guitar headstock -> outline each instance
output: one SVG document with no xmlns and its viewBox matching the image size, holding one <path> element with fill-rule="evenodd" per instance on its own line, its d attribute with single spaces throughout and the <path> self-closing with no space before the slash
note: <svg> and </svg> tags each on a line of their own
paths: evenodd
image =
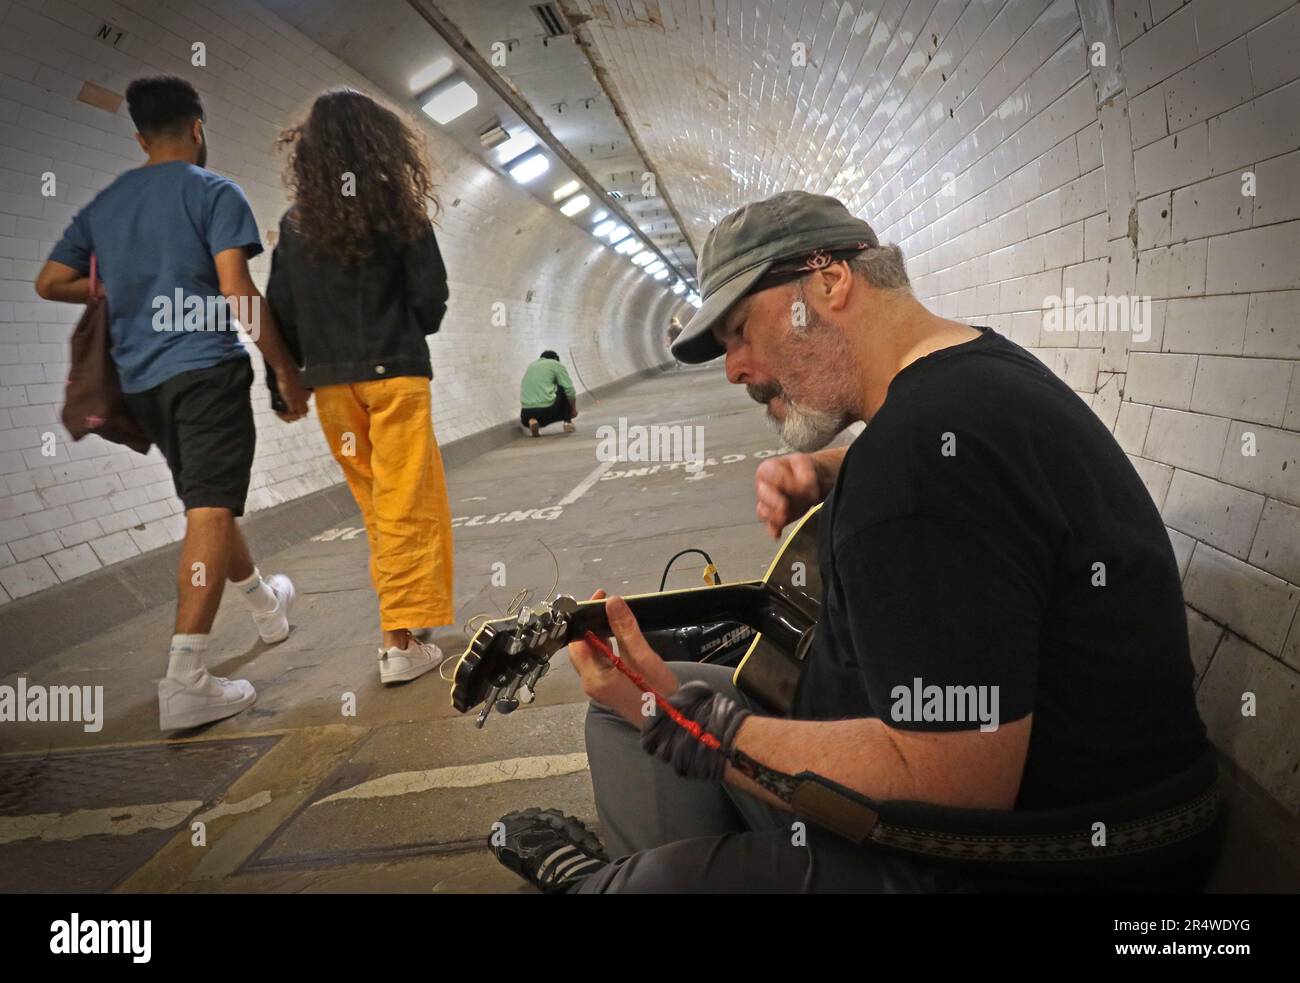
<svg viewBox="0 0 1300 983">
<path fill-rule="evenodd" d="M 503 713 L 513 712 L 520 704 L 533 702 L 537 682 L 549 669 L 551 656 L 568 644 L 572 617 L 579 604 L 572 597 L 562 595 L 550 602 L 531 607 L 523 607 L 513 616 L 485 622 L 475 634 L 457 666 L 453 679 L 452 702 L 457 711 L 465 713 L 482 704 L 475 726 L 482 727 L 493 708 Z"/>
</svg>

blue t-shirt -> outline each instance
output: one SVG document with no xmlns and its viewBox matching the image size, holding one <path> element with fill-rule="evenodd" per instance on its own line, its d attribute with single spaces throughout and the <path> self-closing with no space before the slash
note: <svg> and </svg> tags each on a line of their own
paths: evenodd
<svg viewBox="0 0 1300 983">
<path fill-rule="evenodd" d="M 214 256 L 229 248 L 243 248 L 250 258 L 262 252 L 257 224 L 242 190 L 232 181 L 182 160 L 141 167 L 121 175 L 76 215 L 49 258 L 86 274 L 92 252 L 107 296 L 113 356 L 124 392 L 133 393 L 151 389 L 179 373 L 209 367 L 245 353 L 220 291 Z"/>
</svg>

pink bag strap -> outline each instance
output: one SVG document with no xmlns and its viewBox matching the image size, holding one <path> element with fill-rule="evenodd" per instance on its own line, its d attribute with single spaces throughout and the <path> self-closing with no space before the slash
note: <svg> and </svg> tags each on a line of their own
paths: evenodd
<svg viewBox="0 0 1300 983">
<path fill-rule="evenodd" d="M 97 288 L 98 283 L 97 274 L 97 261 L 96 256 L 93 252 L 90 258 L 90 268 L 89 273 L 90 285 L 89 296 L 91 300 L 96 299 L 98 293 Z"/>
</svg>

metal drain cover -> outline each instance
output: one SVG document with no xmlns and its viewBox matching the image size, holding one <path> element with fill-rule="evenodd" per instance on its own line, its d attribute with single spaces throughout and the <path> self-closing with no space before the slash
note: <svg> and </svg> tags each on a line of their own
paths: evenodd
<svg viewBox="0 0 1300 983">
<path fill-rule="evenodd" d="M 0 758 L 0 892 L 105 892 L 148 860 L 194 812 L 213 800 L 277 741 L 275 737 L 70 752 Z"/>
</svg>

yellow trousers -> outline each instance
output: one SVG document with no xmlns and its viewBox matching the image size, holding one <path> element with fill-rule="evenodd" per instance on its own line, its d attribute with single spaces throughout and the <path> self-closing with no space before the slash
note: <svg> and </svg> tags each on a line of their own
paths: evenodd
<svg viewBox="0 0 1300 983">
<path fill-rule="evenodd" d="M 443 465 L 432 426 L 430 381 L 422 377 L 407 376 L 357 383 L 320 387 L 314 392 L 319 420 L 334 457 L 339 463 L 363 517 L 370 548 L 370 575 L 379 599 L 382 630 L 449 625 L 456 619 L 453 592 L 453 533 Z"/>
</svg>

